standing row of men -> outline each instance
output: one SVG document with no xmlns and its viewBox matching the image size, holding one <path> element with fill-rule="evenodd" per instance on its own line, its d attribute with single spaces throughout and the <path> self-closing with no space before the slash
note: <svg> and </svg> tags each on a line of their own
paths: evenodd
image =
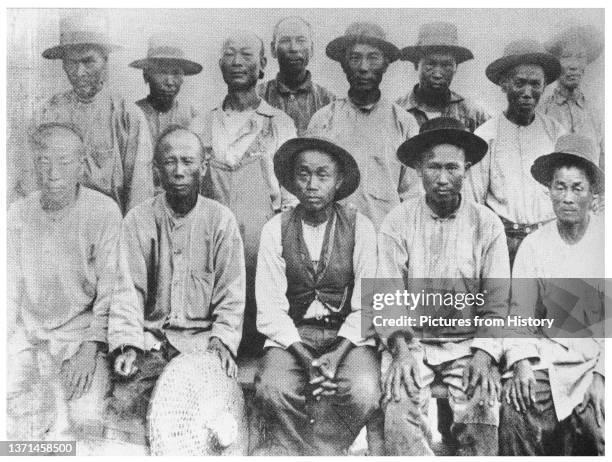
<svg viewBox="0 0 612 462">
<path fill-rule="evenodd" d="M 360 277 L 386 277 L 450 277 L 509 277 L 512 260 L 523 237 L 555 218 L 546 191 L 560 166 L 541 183 L 528 172 L 535 159 L 552 152 L 564 131 L 559 123 L 535 110 L 545 86 L 561 75 L 560 61 L 533 41 L 514 42 L 486 73 L 508 95 L 508 110 L 468 135 L 487 118 L 483 111 L 448 89 L 457 65 L 472 55 L 460 45 L 453 25 L 438 23 L 421 28 L 418 46 L 399 51 L 376 24 L 356 23 L 326 47 L 328 56 L 341 63 L 350 86 L 348 97 L 335 99 L 313 82 L 306 68 L 312 47 L 310 26 L 296 17 L 278 23 L 272 45 L 281 71 L 275 80 L 257 88 L 265 63 L 263 42 L 251 33 L 237 33 L 224 41 L 219 64 L 229 92 L 219 107 L 199 116 L 175 101 L 183 75 L 200 72 L 197 63 L 185 59 L 178 48 L 151 44 L 148 58 L 131 64 L 142 69 L 152 93 L 135 110 L 103 93 L 107 57 L 112 48 L 83 20 L 65 19 L 60 45 L 44 52 L 47 58 L 61 58 L 74 90 L 51 99 L 42 111 L 31 140 L 42 190 L 15 204 L 10 215 L 13 280 L 12 307 L 20 319 L 15 353 L 30 367 L 42 348 L 72 407 L 82 399 L 102 398 L 109 388 L 104 357 L 107 348 L 120 381 L 114 385 L 112 407 L 143 416 L 157 376 L 176 354 L 197 349 L 216 351 L 228 375 L 236 376 L 236 354 L 255 354 L 262 344 L 255 327 L 268 339 L 257 394 L 273 425 L 273 447 L 291 453 L 336 454 L 347 448 L 362 425 L 379 415 L 378 359 L 373 334 L 363 338 L 361 327 Z M 425 380 L 440 373 L 449 387 L 454 423 L 452 432 L 461 453 L 496 454 L 496 408 L 474 413 L 473 390 L 460 385 L 465 370 L 473 386 L 496 390 L 493 364 L 501 359 L 500 345 L 475 345 L 470 331 L 450 347 L 426 342 L 425 355 L 408 334 L 392 337 L 389 346 L 395 357 L 386 382 L 386 397 L 402 383 L 411 388 L 409 363 L 425 367 Z M 396 403 L 419 402 L 418 408 L 386 405 L 386 451 L 401 454 L 428 452 L 415 427 L 398 424 L 423 415 L 424 396 L 411 395 L 408 401 L 396 394 Z M 400 57 L 416 62 L 420 82 L 401 105 L 387 101 L 378 89 L 388 65 Z M 597 167 L 583 159 L 562 166 L 583 177 L 559 179 L 573 193 L 589 190 L 577 219 L 583 231 L 596 228 L 587 212 L 594 192 L 600 193 Z M 577 142 L 592 162 L 599 158 L 588 137 Z M 77 415 L 95 427 L 100 405 Z M 32 370 L 20 371 L 21 384 L 32 383 Z M 571 38 L 585 49 L 592 45 L 575 33 Z M 53 259 L 53 265 L 40 265 L 41 256 Z M 499 314 L 502 295 L 490 311 Z M 111 196 L 113 202 L 79 184 Z M 378 255 L 372 239 L 379 230 Z M 556 217 L 574 208 L 572 200 Z M 495 212 L 472 203 L 471 196 Z"/>
</svg>

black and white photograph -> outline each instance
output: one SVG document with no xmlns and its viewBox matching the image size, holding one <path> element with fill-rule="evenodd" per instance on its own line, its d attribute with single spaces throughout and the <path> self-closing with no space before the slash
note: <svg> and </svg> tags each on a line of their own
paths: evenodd
<svg viewBox="0 0 612 462">
<path fill-rule="evenodd" d="M 404 8 L 76 8 L 6 8 L 5 336 L 6 414 L 0 455 L 159 456 L 605 456 L 605 353 L 610 288 L 605 279 L 605 10 L 601 8 L 426 8 L 427 3 Z"/>
</svg>

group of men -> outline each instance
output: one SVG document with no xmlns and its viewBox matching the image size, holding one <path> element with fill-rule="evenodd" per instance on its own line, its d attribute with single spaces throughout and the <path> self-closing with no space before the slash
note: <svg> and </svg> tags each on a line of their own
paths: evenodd
<svg viewBox="0 0 612 462">
<path fill-rule="evenodd" d="M 98 16 L 88 13 L 61 19 L 60 44 L 43 52 L 44 58 L 61 60 L 73 90 L 52 97 L 37 113 L 29 134 L 29 154 L 18 189 L 25 195 L 9 208 L 9 290 L 10 336 L 9 407 L 13 435 L 36 437 L 65 430 L 82 439 L 103 434 L 105 408 L 144 419 L 156 380 L 174 356 L 195 351 L 215 353 L 228 377 L 237 377 L 236 357 L 262 355 L 255 380 L 256 398 L 270 431 L 255 454 L 336 455 L 344 453 L 365 425 L 384 434 L 380 442 L 371 437 L 371 454 L 432 455 L 427 417 L 431 383 L 442 382 L 448 390 L 448 402 L 439 415 L 442 435 L 463 455 L 603 454 L 603 350 L 596 339 L 522 338 L 520 342 L 503 341 L 474 327 L 435 331 L 399 330 L 387 336 L 369 324 L 361 292 L 362 278 L 422 279 L 443 278 L 465 281 L 465 291 L 487 291 L 487 302 L 472 313 L 493 320 L 514 311 L 529 317 L 558 306 L 545 287 L 546 277 L 603 278 L 603 154 L 601 133 L 579 87 L 585 66 L 601 52 L 603 42 L 586 27 L 562 31 L 546 47 L 528 38 L 508 44 L 503 55 L 488 66 L 485 75 L 507 95 L 507 108 L 492 118 L 479 106 L 449 89 L 458 65 L 474 56 L 459 44 L 456 26 L 441 22 L 422 25 L 416 45 L 399 50 L 376 23 L 353 23 L 326 47 L 327 56 L 340 64 L 350 86 L 346 97 L 336 97 L 315 82 L 307 68 L 313 50 L 311 25 L 299 17 L 284 18 L 275 25 L 270 51 L 280 64 L 277 77 L 259 86 L 266 63 L 264 41 L 250 32 L 236 32 L 223 41 L 218 64 L 228 92 L 219 106 L 205 113 L 177 100 L 184 76 L 197 74 L 203 68 L 164 36 L 151 39 L 147 57 L 130 65 L 142 71 L 150 95 L 132 104 L 107 92 L 108 56 L 114 49 Z M 420 78 L 408 95 L 393 104 L 379 89 L 388 66 L 399 59 L 413 62 Z M 58 395 L 68 414 L 69 429 L 57 429 L 56 412 L 33 423 L 23 402 L 47 400 Z M 530 279 L 529 290 L 509 291 L 510 274 Z M 557 80 L 557 86 L 540 111 L 538 105 L 546 87 Z"/>
</svg>

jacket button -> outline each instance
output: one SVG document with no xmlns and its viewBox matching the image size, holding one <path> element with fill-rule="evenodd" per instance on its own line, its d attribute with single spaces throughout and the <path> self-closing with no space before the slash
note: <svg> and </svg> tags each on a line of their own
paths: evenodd
<svg viewBox="0 0 612 462">
<path fill-rule="evenodd" d="M 530 233 L 531 232 L 531 228 L 530 227 L 526 227 L 525 229 L 526 233 Z"/>
<path fill-rule="evenodd" d="M 519 228 L 519 225 L 515 223 L 513 225 L 513 229 L 515 229 L 515 230 Z"/>
<path fill-rule="evenodd" d="M 315 422 L 315 420 L 314 419 L 310 419 L 309 423 L 312 424 L 316 423 Z"/>
</svg>

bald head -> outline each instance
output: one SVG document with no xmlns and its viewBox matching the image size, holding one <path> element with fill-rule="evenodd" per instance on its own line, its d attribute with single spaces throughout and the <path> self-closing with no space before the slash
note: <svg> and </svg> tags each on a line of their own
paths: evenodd
<svg viewBox="0 0 612 462">
<path fill-rule="evenodd" d="M 280 37 L 285 35 L 292 36 L 301 36 L 305 37 L 310 41 L 312 37 L 312 28 L 310 24 L 302 18 L 297 16 L 291 16 L 281 19 L 275 26 L 273 32 L 273 37 L 272 41 L 274 45 Z"/>
<path fill-rule="evenodd" d="M 62 149 L 69 153 L 73 153 L 80 158 L 84 153 L 83 137 L 78 128 L 67 124 L 57 123 L 47 123 L 39 126 L 30 134 L 29 139 L 30 147 L 36 157 L 40 151 L 53 148 L 58 149 Z"/>
<path fill-rule="evenodd" d="M 223 43 L 219 65 L 222 72 L 223 78 L 227 85 L 229 92 L 236 91 L 248 91 L 255 87 L 259 79 L 264 78 L 263 70 L 266 64 L 263 42 L 258 36 L 250 32 L 244 31 L 237 31 L 226 38 Z"/>
<path fill-rule="evenodd" d="M 248 49 L 254 53 L 258 53 L 260 57 L 265 57 L 265 51 L 263 42 L 261 38 L 255 34 L 249 31 L 237 30 L 228 35 L 224 41 L 221 50 L 221 55 L 222 57 L 227 49 Z"/>
<path fill-rule="evenodd" d="M 175 149 L 183 151 L 188 151 L 197 153 L 202 161 L 205 160 L 205 149 L 199 137 L 192 131 L 182 126 L 176 125 L 172 125 L 167 128 L 159 137 L 155 146 L 154 153 L 154 162 L 160 166 L 163 161 L 165 153 L 170 150 Z"/>
</svg>

